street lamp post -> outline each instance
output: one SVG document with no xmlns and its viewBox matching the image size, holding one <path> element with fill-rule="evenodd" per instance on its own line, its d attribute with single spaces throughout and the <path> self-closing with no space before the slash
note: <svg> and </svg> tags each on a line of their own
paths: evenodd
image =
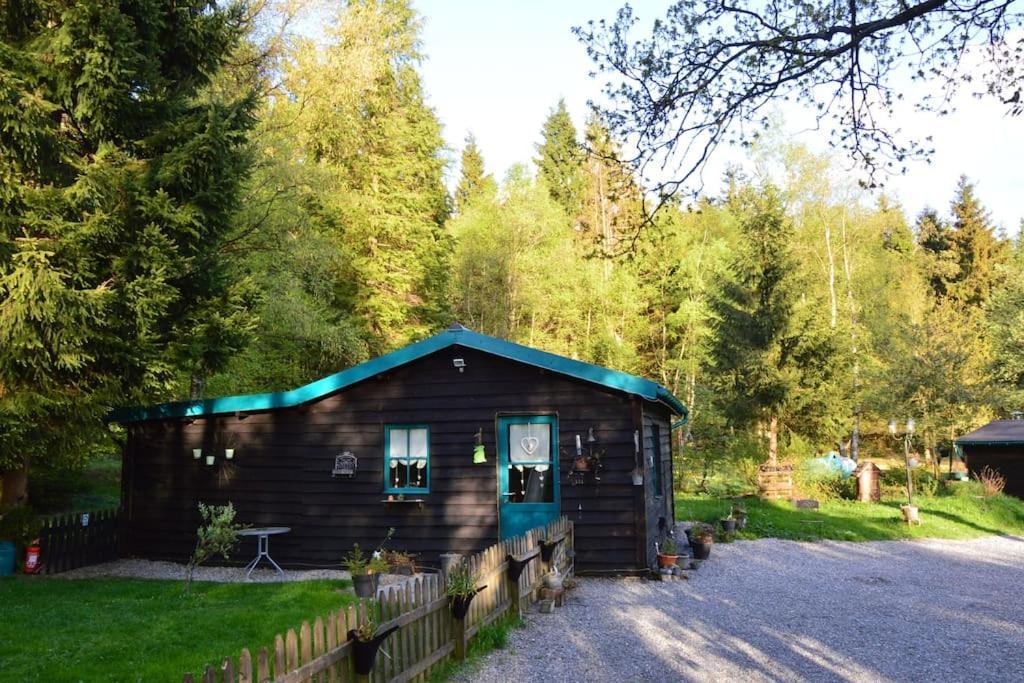
<svg viewBox="0 0 1024 683">
<path fill-rule="evenodd" d="M 905 466 L 907 481 L 908 505 L 913 506 L 913 484 L 910 460 L 910 448 L 916 425 L 915 419 L 911 417 L 906 420 L 906 427 L 905 431 L 902 435 L 898 434 L 898 427 L 896 419 L 890 419 L 888 426 L 890 435 L 895 439 L 902 439 L 904 447 Z"/>
</svg>

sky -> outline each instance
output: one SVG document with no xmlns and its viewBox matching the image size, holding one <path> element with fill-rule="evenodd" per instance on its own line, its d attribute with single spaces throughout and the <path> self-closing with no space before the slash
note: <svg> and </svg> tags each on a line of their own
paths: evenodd
<svg viewBox="0 0 1024 683">
<path fill-rule="evenodd" d="M 414 0 L 414 4 L 424 17 L 423 48 L 427 58 L 422 69 L 428 99 L 444 125 L 445 139 L 456 160 L 468 132 L 475 134 L 489 171 L 500 179 L 513 164 L 531 162 L 544 120 L 560 98 L 564 98 L 578 128 L 582 127 L 589 99 L 599 99 L 603 79 L 589 77 L 594 65 L 570 29 L 591 19 L 612 19 L 624 0 L 521 0 L 498 2 L 491 0 Z M 889 177 L 884 191 L 901 202 L 910 221 L 927 205 L 946 215 L 960 175 L 965 173 L 976 185 L 977 193 L 990 212 L 994 224 L 1013 236 L 1024 216 L 1024 165 L 1019 158 L 1024 149 L 1024 120 L 1007 116 L 1001 106 L 992 100 L 977 101 L 965 94 L 957 101 L 958 112 L 945 118 L 906 112 L 897 124 L 921 137 L 932 134 L 936 151 L 930 162 L 912 161 L 906 175 Z M 645 29 L 671 4 L 666 0 L 631 0 L 631 4 Z M 787 132 L 813 149 L 824 153 L 826 132 L 802 130 L 806 127 L 794 124 Z M 727 149 L 715 162 L 723 168 L 726 161 L 743 161 L 741 153 Z M 452 165 L 453 179 L 458 165 Z"/>
</svg>

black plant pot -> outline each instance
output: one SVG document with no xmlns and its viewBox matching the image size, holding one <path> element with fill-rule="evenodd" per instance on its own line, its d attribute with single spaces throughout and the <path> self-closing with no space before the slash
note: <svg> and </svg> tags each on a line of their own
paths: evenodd
<svg viewBox="0 0 1024 683">
<path fill-rule="evenodd" d="M 546 563 L 550 563 L 556 548 L 564 539 L 564 537 L 554 542 L 548 542 L 540 541 L 540 552 L 542 561 Z"/>
<path fill-rule="evenodd" d="M 479 592 L 486 588 L 486 585 L 477 588 L 473 594 L 469 595 L 464 595 L 452 596 L 450 600 L 450 605 L 454 618 L 461 621 L 465 619 L 472 601 Z"/>
<path fill-rule="evenodd" d="M 508 565 L 508 572 L 509 578 L 513 581 L 517 581 L 526 567 L 537 555 L 534 555 L 525 560 L 517 560 L 509 553 L 506 558 Z"/>
<path fill-rule="evenodd" d="M 374 574 L 365 574 L 363 575 L 353 575 L 352 578 L 354 590 L 357 597 L 364 598 L 370 598 L 374 597 L 378 583 L 378 575 Z"/>
<path fill-rule="evenodd" d="M 735 533 L 737 526 L 737 519 L 721 519 L 721 525 L 723 529 L 726 533 Z"/>
<path fill-rule="evenodd" d="M 694 539 L 690 541 L 691 548 L 693 552 L 693 556 L 695 560 L 704 560 L 709 558 L 713 542 L 701 542 Z"/>
<path fill-rule="evenodd" d="M 352 644 L 352 654 L 355 673 L 362 675 L 367 675 L 372 671 L 377 653 L 384 640 L 391 634 L 399 629 L 397 625 L 384 631 L 368 641 L 358 640 L 356 630 L 349 630 L 347 635 Z"/>
</svg>

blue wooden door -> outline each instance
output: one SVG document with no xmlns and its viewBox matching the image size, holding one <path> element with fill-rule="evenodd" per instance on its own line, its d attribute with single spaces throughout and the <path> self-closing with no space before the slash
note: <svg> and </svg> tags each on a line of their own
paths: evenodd
<svg viewBox="0 0 1024 683">
<path fill-rule="evenodd" d="M 500 534 L 502 540 L 519 535 L 532 528 L 545 525 L 559 516 L 560 505 L 558 471 L 557 417 L 549 415 L 519 415 L 498 417 L 498 469 Z"/>
</svg>

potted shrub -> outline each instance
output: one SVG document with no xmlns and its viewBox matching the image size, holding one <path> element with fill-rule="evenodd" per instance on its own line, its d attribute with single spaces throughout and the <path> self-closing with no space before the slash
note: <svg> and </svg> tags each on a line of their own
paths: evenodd
<svg viewBox="0 0 1024 683">
<path fill-rule="evenodd" d="M 714 530 L 712 526 L 704 523 L 696 523 L 690 534 L 690 544 L 693 551 L 694 560 L 703 560 L 709 557 L 714 538 Z"/>
<path fill-rule="evenodd" d="M 355 673 L 362 675 L 367 675 L 372 671 L 377 653 L 384 640 L 391 634 L 400 628 L 396 625 L 376 635 L 376 625 L 373 621 L 367 620 L 356 629 L 349 630 L 347 635 L 352 644 L 352 654 Z"/>
<path fill-rule="evenodd" d="M 487 586 L 476 587 L 477 577 L 470 569 L 467 563 L 462 562 L 451 570 L 448 574 L 446 585 L 446 594 L 449 598 L 451 609 L 454 617 L 459 620 L 464 620 L 473 598 Z"/>
<path fill-rule="evenodd" d="M 731 513 L 726 517 L 722 518 L 720 521 L 723 531 L 727 534 L 735 533 L 737 526 L 737 521 L 735 517 Z"/>
<path fill-rule="evenodd" d="M 675 566 L 678 561 L 679 553 L 678 544 L 674 538 L 669 537 L 660 545 L 657 557 L 659 568 L 666 568 Z"/>
<path fill-rule="evenodd" d="M 385 538 L 377 549 L 368 558 L 358 543 L 354 544 L 352 550 L 344 556 L 344 564 L 350 573 L 357 597 L 366 598 L 373 597 L 379 584 L 379 576 L 389 571 L 389 564 L 383 556 L 383 547 L 392 537 L 395 531 L 394 526 L 388 529 Z"/>
</svg>

